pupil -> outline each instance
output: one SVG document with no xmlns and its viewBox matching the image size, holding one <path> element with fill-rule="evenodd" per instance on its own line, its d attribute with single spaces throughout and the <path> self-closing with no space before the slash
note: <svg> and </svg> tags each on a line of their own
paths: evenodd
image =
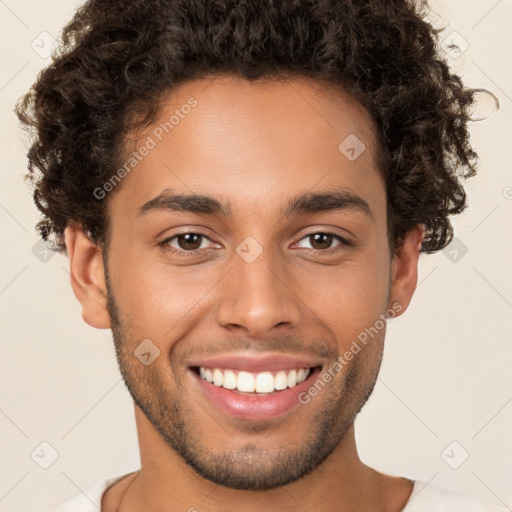
<svg viewBox="0 0 512 512">
<path fill-rule="evenodd" d="M 178 240 L 179 244 L 182 249 L 195 249 L 199 247 L 201 243 L 197 243 L 197 241 L 201 235 L 191 233 L 189 234 L 179 235 Z M 185 244 L 181 244 L 181 240 L 185 239 Z M 191 241 L 192 238 L 196 238 L 196 242 Z M 192 245 L 192 247 L 189 246 Z"/>
<path fill-rule="evenodd" d="M 332 235 L 331 235 L 324 233 L 319 233 L 312 235 L 313 238 L 315 243 L 318 243 L 326 245 L 319 248 L 323 249 L 322 248 L 324 249 L 329 247 L 332 241 Z M 322 241 L 319 237 L 324 238 L 323 243 Z"/>
</svg>

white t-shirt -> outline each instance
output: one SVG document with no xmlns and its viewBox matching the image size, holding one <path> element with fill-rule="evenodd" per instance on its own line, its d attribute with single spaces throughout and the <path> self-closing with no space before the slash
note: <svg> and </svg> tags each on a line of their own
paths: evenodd
<svg viewBox="0 0 512 512">
<path fill-rule="evenodd" d="M 420 480 L 415 480 L 413 490 L 408 502 L 401 512 L 508 512 L 507 508 L 487 500 L 460 493 L 447 490 Z M 131 473 L 127 473 L 120 476 L 114 477 L 98 483 L 81 494 L 76 496 L 51 512 L 96 512 L 100 511 L 102 495 L 107 488 Z"/>
</svg>

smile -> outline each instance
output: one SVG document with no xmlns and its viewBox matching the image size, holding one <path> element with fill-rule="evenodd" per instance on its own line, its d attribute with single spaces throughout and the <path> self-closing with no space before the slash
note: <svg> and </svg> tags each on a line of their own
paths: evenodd
<svg viewBox="0 0 512 512">
<path fill-rule="evenodd" d="M 234 418 L 253 422 L 272 419 L 281 417 L 299 407 L 305 407 L 299 400 L 300 394 L 306 392 L 321 371 L 322 365 L 312 367 L 270 371 L 250 372 L 242 370 L 201 366 L 190 367 L 190 374 L 193 378 L 192 389 L 194 395 L 198 392 L 200 397 L 207 402 L 206 407 L 213 408 L 215 413 Z"/>
<path fill-rule="evenodd" d="M 309 374 L 311 370 L 310 368 L 299 368 L 286 371 L 265 371 L 256 373 L 231 369 L 207 368 L 201 366 L 199 369 L 199 374 L 202 379 L 228 390 L 236 390 L 240 392 L 268 394 L 289 388 L 293 388 L 305 380 Z"/>
</svg>

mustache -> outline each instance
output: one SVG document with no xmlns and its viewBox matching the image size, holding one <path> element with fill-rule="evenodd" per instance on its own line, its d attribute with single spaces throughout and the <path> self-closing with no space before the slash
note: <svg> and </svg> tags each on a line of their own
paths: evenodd
<svg viewBox="0 0 512 512">
<path fill-rule="evenodd" d="M 249 351 L 267 353 L 274 353 L 301 354 L 315 356 L 326 360 L 337 359 L 339 353 L 336 341 L 324 338 L 310 339 L 306 340 L 294 335 L 278 335 L 262 339 L 253 339 L 246 337 L 232 337 L 219 340 L 204 341 L 200 343 L 190 340 L 180 340 L 172 347 L 171 356 L 178 363 L 184 362 L 189 359 L 196 357 L 206 357 L 226 353 L 230 353 L 238 351 Z"/>
</svg>

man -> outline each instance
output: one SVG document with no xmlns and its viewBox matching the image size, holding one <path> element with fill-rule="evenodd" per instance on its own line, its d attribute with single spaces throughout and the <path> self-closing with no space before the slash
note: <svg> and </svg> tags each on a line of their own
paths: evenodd
<svg viewBox="0 0 512 512">
<path fill-rule="evenodd" d="M 29 153 L 30 173 L 37 185 L 33 196 L 44 217 L 38 225 L 41 235 L 69 256 L 72 288 L 82 306 L 83 319 L 92 327 L 112 329 L 120 370 L 134 400 L 142 469 L 101 482 L 57 510 L 150 511 L 381 511 L 502 510 L 497 505 L 377 471 L 358 459 L 353 422 L 373 390 L 381 363 L 386 321 L 405 312 L 416 288 L 418 254 L 438 251 L 449 243 L 453 232 L 448 218 L 467 206 L 461 180 L 475 174 L 475 158 L 466 126 L 473 97 L 435 52 L 435 31 L 422 19 L 420 6 L 404 1 L 220 1 L 90 1 L 84 5 L 63 32 L 63 50 L 17 107 L 20 118 L 37 136 Z"/>
</svg>

